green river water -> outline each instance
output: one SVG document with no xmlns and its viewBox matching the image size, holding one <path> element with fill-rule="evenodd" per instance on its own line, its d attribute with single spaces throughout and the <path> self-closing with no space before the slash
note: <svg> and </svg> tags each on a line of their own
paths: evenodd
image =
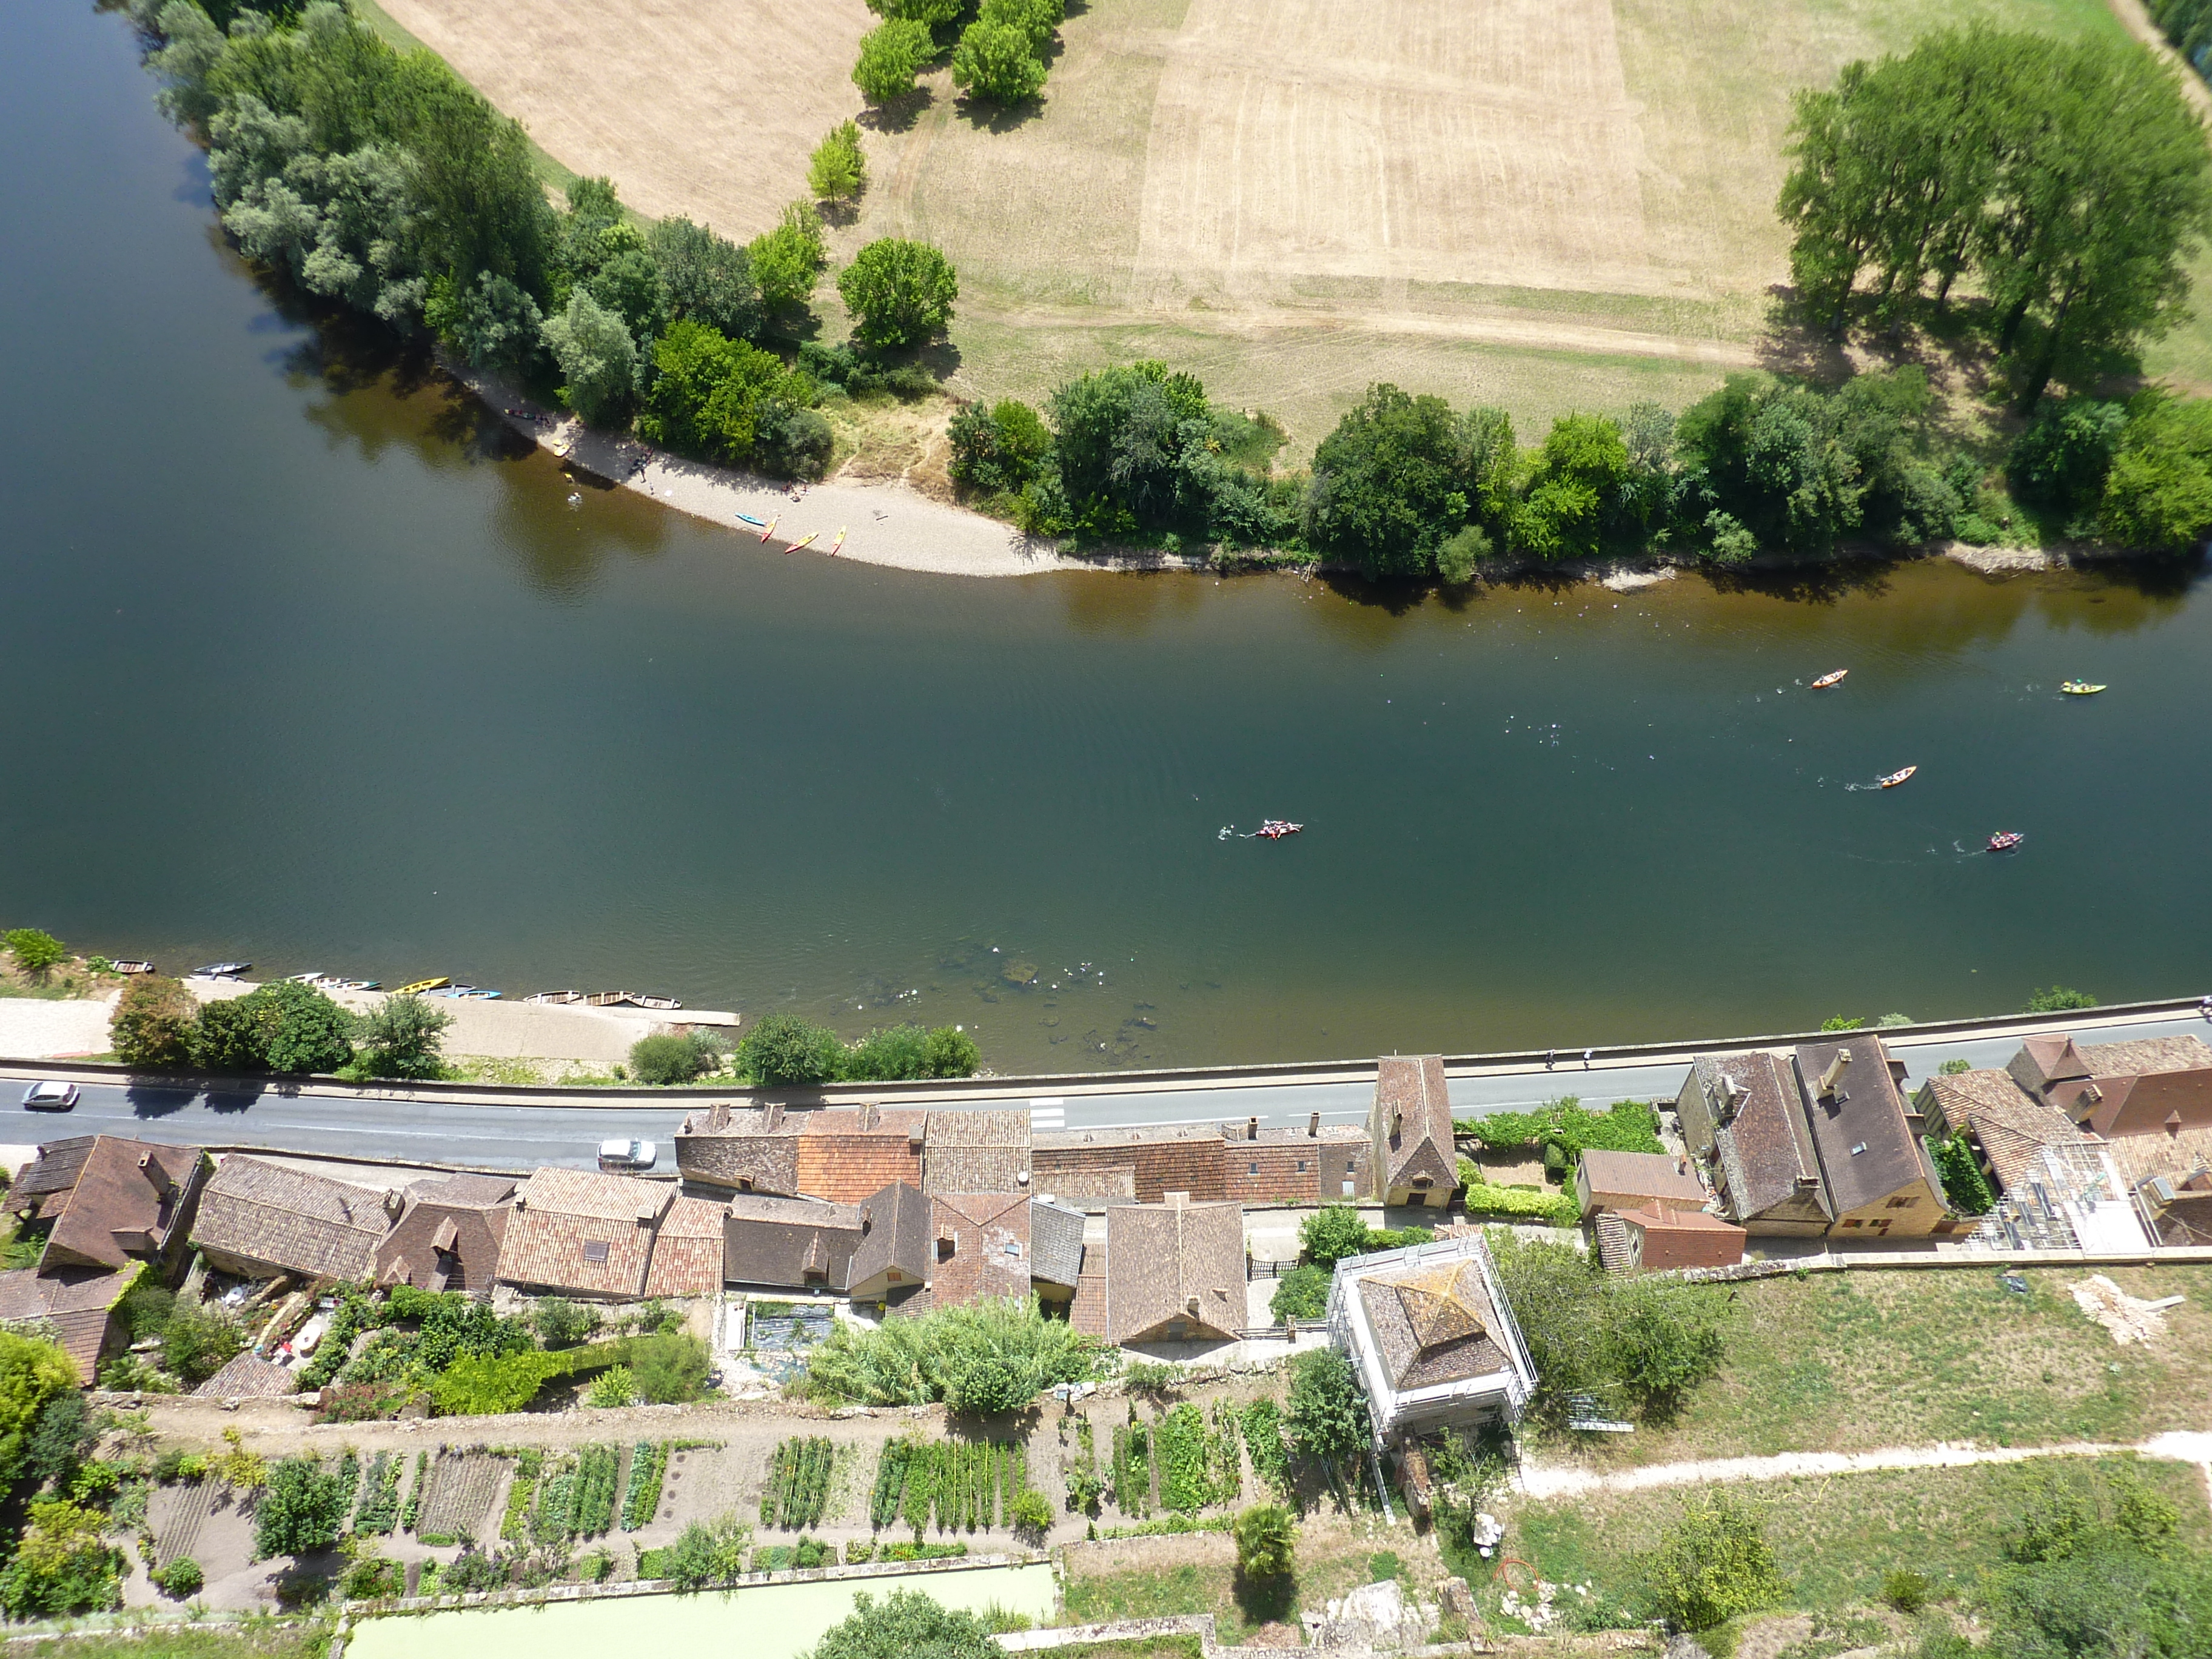
<svg viewBox="0 0 2212 1659">
<path fill-rule="evenodd" d="M 398 981 L 439 972 L 506 991 L 623 986 L 753 1014 L 787 1006 L 858 1031 L 903 1017 L 969 1024 L 1000 1072 L 1552 1046 L 1802 1027 L 1830 1014 L 1998 1012 L 2055 980 L 2117 1000 L 2205 989 L 2206 672 L 2212 624 L 2203 574 L 1982 577 L 1936 561 L 1802 591 L 1515 586 L 1457 599 L 1367 594 L 1291 579 L 1079 574 L 970 582 L 783 556 L 625 492 L 582 491 L 416 361 L 357 328 L 322 325 L 255 282 L 216 229 L 199 153 L 161 120 L 123 22 L 76 3 L 0 12 L 0 128 L 7 136 L 0 321 L 9 341 L 0 592 L 8 672 L 0 720 L 0 921 L 176 969 L 219 957 Z M 1272 816 L 1307 825 L 1282 843 L 1221 838 Z M 2008 859 L 1977 850 L 1999 829 L 2028 836 Z M 2112 684 L 2091 701 L 2057 694 L 2073 674 Z M 1844 687 L 1815 697 L 1804 683 L 1847 665 Z M 1906 787 L 1867 787 L 1914 763 Z"/>
</svg>

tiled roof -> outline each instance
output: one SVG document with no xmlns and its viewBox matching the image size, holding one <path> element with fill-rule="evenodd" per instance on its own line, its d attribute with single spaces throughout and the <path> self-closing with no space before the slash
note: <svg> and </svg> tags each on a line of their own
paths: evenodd
<svg viewBox="0 0 2212 1659">
<path fill-rule="evenodd" d="M 45 1322 L 52 1328 L 58 1340 L 76 1364 L 81 1384 L 92 1384 L 103 1351 L 115 1331 L 111 1310 L 145 1269 L 136 1262 L 121 1271 L 71 1267 L 49 1273 L 26 1268 L 0 1273 L 0 1322 Z"/>
<path fill-rule="evenodd" d="M 851 1256 L 848 1286 L 854 1292 L 890 1291 L 896 1285 L 918 1285 L 926 1282 L 933 1250 L 930 1230 L 931 1204 L 915 1186 L 896 1182 L 872 1195 L 861 1209 L 866 1225 Z M 897 1273 L 896 1282 L 888 1276 Z"/>
<path fill-rule="evenodd" d="M 1593 1194 L 1623 1194 L 1684 1202 L 1700 1208 L 1708 1196 L 1705 1184 L 1673 1155 L 1585 1149 L 1579 1162 Z"/>
<path fill-rule="evenodd" d="M 1135 1129 L 1043 1131 L 1034 1136 L 1032 1188 L 1038 1195 L 1079 1199 L 1133 1198 L 1146 1203 L 1160 1203 L 1168 1191 L 1186 1191 L 1195 1201 L 1216 1201 L 1225 1198 L 1224 1146 L 1217 1127 L 1206 1123 Z"/>
<path fill-rule="evenodd" d="M 938 1109 L 928 1113 L 923 1160 L 924 1191 L 930 1194 L 1011 1193 L 1028 1190 L 1026 1180 L 1031 1171 L 1031 1127 L 1027 1110 Z"/>
<path fill-rule="evenodd" d="M 1433 1056 L 1386 1056 L 1380 1060 L 1370 1125 L 1382 1166 L 1378 1177 L 1384 1188 L 1398 1188 L 1424 1176 L 1447 1191 L 1456 1183 L 1456 1163 L 1447 1081 L 1442 1059 Z"/>
<path fill-rule="evenodd" d="M 803 1114 L 798 1143 L 798 1190 L 802 1194 L 837 1202 L 858 1202 L 886 1186 L 902 1182 L 920 1187 L 922 1178 L 921 1143 L 928 1112 L 908 1109 L 885 1111 L 872 1105 L 854 1109 L 835 1109 Z"/>
<path fill-rule="evenodd" d="M 2082 1046 L 2079 1050 L 2093 1077 L 2141 1076 L 2188 1070 L 2212 1068 L 2212 1047 L 2197 1036 L 2157 1037 Z"/>
<path fill-rule="evenodd" d="M 638 1297 L 644 1286 L 655 1228 L 675 1195 L 674 1185 L 630 1177 L 540 1167 L 519 1193 L 501 1245 L 498 1278 L 511 1284 L 622 1297 Z"/>
<path fill-rule="evenodd" d="M 40 1144 L 36 1158 L 17 1176 L 8 1190 L 5 1207 L 9 1213 L 44 1214 L 44 1200 L 57 1194 L 65 1194 L 72 1188 L 97 1137 L 82 1136 Z"/>
<path fill-rule="evenodd" d="M 725 1249 L 725 1205 L 710 1200 L 678 1196 L 672 1204 L 655 1237 L 646 1288 L 648 1297 L 678 1297 L 718 1292 L 723 1283 Z"/>
<path fill-rule="evenodd" d="M 754 1194 L 738 1194 L 726 1206 L 724 1277 L 730 1283 L 790 1288 L 815 1287 L 842 1291 L 850 1282 L 850 1264 L 862 1240 L 863 1206 Z"/>
<path fill-rule="evenodd" d="M 470 1206 L 488 1208 L 502 1203 L 513 1195 L 520 1183 L 513 1176 L 471 1174 L 451 1174 L 412 1182 L 404 1189 L 408 1194 L 452 1207 Z"/>
<path fill-rule="evenodd" d="M 259 1358 L 249 1350 L 235 1356 L 214 1375 L 192 1391 L 198 1396 L 222 1399 L 287 1397 L 298 1390 L 296 1373 L 280 1364 Z"/>
<path fill-rule="evenodd" d="M 389 1226 L 385 1193 L 236 1153 L 227 1155 L 206 1186 L 192 1231 L 192 1242 L 212 1253 L 313 1278 L 363 1279 L 370 1274 L 376 1247 Z"/>
<path fill-rule="evenodd" d="M 988 1297 L 1025 1297 L 1030 1293 L 1030 1203 L 1025 1195 L 1002 1194 L 936 1194 L 932 1197 L 933 1255 L 929 1285 L 936 1306 L 946 1307 Z"/>
<path fill-rule="evenodd" d="M 1245 1252 L 1241 1206 L 1229 1203 L 1182 1204 L 1171 1201 L 1160 1206 L 1120 1205 L 1108 1209 L 1107 1337 L 1117 1344 L 1135 1339 L 1173 1321 L 1232 1334 L 1245 1326 Z"/>
<path fill-rule="evenodd" d="M 102 1135 L 96 1137 L 69 1193 L 49 1201 L 42 1212 L 55 1218 L 46 1247 L 46 1265 L 75 1261 L 118 1268 L 133 1257 L 159 1256 L 167 1250 L 179 1220 L 189 1213 L 204 1156 L 198 1147 L 156 1144 Z"/>
<path fill-rule="evenodd" d="M 1947 1123 L 1965 1126 L 1981 1146 L 2002 1188 L 2009 1189 L 2039 1163 L 2036 1156 L 2045 1146 L 2086 1143 L 2088 1139 L 2062 1112 L 2043 1103 L 2022 1088 L 2008 1070 L 1979 1069 L 1929 1079 L 1928 1085 Z"/>
<path fill-rule="evenodd" d="M 458 1176 L 413 1183 L 406 1189 L 406 1209 L 376 1251 L 376 1279 L 380 1285 L 404 1280 L 422 1290 L 489 1293 L 495 1279 L 505 1233 L 513 1212 L 505 1202 L 518 1184 L 511 1178 Z"/>
<path fill-rule="evenodd" d="M 798 1193 L 798 1123 L 780 1103 L 755 1109 L 719 1104 L 688 1115 L 676 1139 L 678 1169 L 684 1179 L 732 1189 L 788 1194 Z"/>
<path fill-rule="evenodd" d="M 1797 1070 L 1804 1089 L 1808 1118 L 1836 1215 L 1847 1214 L 1928 1177 L 1919 1146 L 1906 1120 L 1883 1044 L 1869 1032 L 1859 1031 L 1834 1042 L 1802 1044 L 1796 1049 Z M 1828 1096 L 1820 1093 L 1820 1080 L 1834 1059 L 1847 1049 L 1851 1056 Z"/>
<path fill-rule="evenodd" d="M 1403 1392 L 1514 1369 L 1507 1349 L 1497 1340 L 1498 1317 L 1480 1261 L 1467 1257 L 1360 1273 L 1356 1285 L 1393 1387 Z"/>
<path fill-rule="evenodd" d="M 1031 1275 L 1033 1280 L 1053 1285 L 1075 1288 L 1084 1266 L 1085 1217 L 1081 1212 L 1039 1200 L 1030 1201 Z"/>
<path fill-rule="evenodd" d="M 1820 1224 L 1833 1217 L 1820 1178 L 1819 1162 L 1796 1080 L 1787 1060 L 1767 1051 L 1726 1056 L 1700 1056 L 1695 1062 L 1700 1085 L 1708 1086 L 1707 1098 L 1724 1108 L 1732 1085 L 1737 1102 L 1732 1116 L 1714 1128 L 1714 1152 L 1729 1213 L 1740 1223 L 1779 1214 Z"/>
</svg>

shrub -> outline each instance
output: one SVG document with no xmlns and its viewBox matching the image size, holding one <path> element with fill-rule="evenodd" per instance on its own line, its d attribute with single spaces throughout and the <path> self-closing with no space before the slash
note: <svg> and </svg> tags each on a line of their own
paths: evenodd
<svg viewBox="0 0 2212 1659">
<path fill-rule="evenodd" d="M 648 1085 L 665 1085 L 691 1082 L 707 1070 L 712 1055 L 688 1034 L 657 1033 L 640 1038 L 629 1050 L 629 1064 L 639 1080 Z"/>
<path fill-rule="evenodd" d="M 1490 1216 L 1539 1221 L 1557 1226 L 1571 1226 L 1579 1219 L 1579 1205 L 1571 1194 L 1493 1186 L 1483 1180 L 1480 1170 L 1470 1159 L 1460 1159 L 1460 1175 L 1465 1188 L 1464 1205 L 1468 1216 Z"/>
<path fill-rule="evenodd" d="M 1023 1401 L 1056 1383 L 1086 1380 L 1095 1374 L 1103 1349 L 1099 1343 L 1074 1331 L 1066 1321 L 1045 1319 L 1034 1297 L 981 1300 L 866 1328 L 840 1322 L 808 1358 L 807 1391 L 825 1401 L 881 1405 L 927 1403 L 966 1397 L 969 1371 L 981 1364 L 993 1366 L 991 1388 L 998 1388 L 997 1367 L 1012 1373 Z"/>
<path fill-rule="evenodd" d="M 586 1392 L 586 1403 L 596 1407 L 618 1407 L 631 1406 L 637 1395 L 637 1385 L 634 1375 L 628 1367 L 618 1364 L 611 1367 L 592 1382 Z"/>
<path fill-rule="evenodd" d="M 357 1033 L 359 1046 L 350 1072 L 363 1079 L 434 1079 L 443 1075 L 442 1035 L 453 1023 L 453 1016 L 416 996 L 392 995 L 362 1021 Z"/>
<path fill-rule="evenodd" d="M 1280 1279 L 1270 1302 L 1270 1311 L 1277 1322 L 1286 1324 L 1294 1320 L 1317 1320 L 1324 1316 L 1332 1275 L 1328 1268 L 1311 1263 L 1296 1268 Z"/>
<path fill-rule="evenodd" d="M 878 348 L 911 345 L 940 332 L 950 321 L 958 294 L 957 278 L 950 262 L 935 248 L 924 243 L 887 236 L 865 245 L 838 278 L 839 294 L 855 319 L 854 335 L 866 344 Z"/>
<path fill-rule="evenodd" d="M 699 1400 L 705 1393 L 712 1364 L 705 1343 L 696 1337 L 681 1334 L 662 1334 L 635 1339 L 628 1344 L 628 1363 L 634 1376 L 638 1394 L 648 1404 L 682 1404 Z"/>
<path fill-rule="evenodd" d="M 927 24 L 908 18 L 892 18 L 863 36 L 851 78 L 870 104 L 889 104 L 913 94 L 918 72 L 936 50 Z"/>
<path fill-rule="evenodd" d="M 229 1315 L 214 1305 L 175 1305 L 161 1330 L 162 1364 L 190 1386 L 207 1380 L 246 1346 L 246 1334 Z"/>
<path fill-rule="evenodd" d="M 15 961 L 19 971 L 33 979 L 42 979 L 67 958 L 67 951 L 60 940 L 43 930 L 25 927 L 9 930 L 4 936 L 5 947 Z"/>
<path fill-rule="evenodd" d="M 1009 106 L 1031 100 L 1042 88 L 1047 77 L 1044 66 L 1036 55 L 1027 30 L 1022 27 L 979 20 L 967 26 L 955 48 L 951 64 L 954 84 L 979 100 Z"/>
<path fill-rule="evenodd" d="M 897 1589 L 879 1602 L 866 1592 L 855 1593 L 853 1613 L 824 1633 L 811 1650 L 811 1659 L 908 1659 L 925 1654 L 930 1659 L 996 1659 L 1004 1651 L 992 1639 L 985 1623 L 971 1613 L 950 1610 L 921 1591 Z"/>
<path fill-rule="evenodd" d="M 1238 1571 L 1249 1579 L 1283 1578 L 1295 1570 L 1296 1528 L 1289 1511 L 1279 1504 L 1268 1504 L 1249 1507 L 1237 1516 L 1234 1525 Z"/>
<path fill-rule="evenodd" d="M 1012 1528 L 1040 1544 L 1052 1525 L 1053 1516 L 1049 1501 L 1042 1492 L 1033 1488 L 1025 1488 L 1014 1495 L 1006 1510 Z"/>
<path fill-rule="evenodd" d="M 152 1070 L 178 1069 L 190 1065 L 198 1005 L 179 981 L 158 975 L 136 975 L 124 986 L 110 1022 L 110 1047 L 119 1064 Z"/>
<path fill-rule="evenodd" d="M 1929 1138 L 1927 1144 L 1940 1176 L 1946 1195 L 1955 1210 L 1966 1215 L 1985 1215 L 1996 1206 L 1996 1195 L 1978 1162 L 1968 1138 L 1963 1131 L 1946 1138 Z"/>
<path fill-rule="evenodd" d="M 1326 1206 L 1300 1224 L 1301 1251 L 1309 1262 L 1324 1268 L 1332 1267 L 1338 1260 L 1365 1252 L 1369 1230 L 1355 1206 L 1340 1204 Z"/>
<path fill-rule="evenodd" d="M 1757 1518 L 1724 1491 L 1686 1498 L 1678 1521 L 1642 1565 L 1656 1611 L 1680 1629 L 1693 1632 L 1710 1630 L 1734 1618 L 1776 1603 L 1784 1594 L 1771 1548 Z"/>
<path fill-rule="evenodd" d="M 1884 1574 L 1880 1599 L 1895 1610 L 1909 1616 L 1919 1613 L 1927 1603 L 1932 1589 L 1929 1580 L 1921 1573 L 1907 1569 L 1892 1568 Z"/>
<path fill-rule="evenodd" d="M 204 1584 L 204 1573 L 196 1560 L 189 1557 L 179 1557 L 165 1566 L 149 1573 L 149 1578 L 164 1595 L 174 1600 L 185 1600 L 198 1593 Z"/>
<path fill-rule="evenodd" d="M 744 1571 L 746 1553 L 751 1539 L 751 1528 L 732 1515 L 725 1515 L 711 1522 L 693 1522 L 661 1555 L 660 1571 L 684 1590 L 696 1590 L 730 1582 Z"/>
<path fill-rule="evenodd" d="M 13 1559 L 0 1574 L 0 1607 L 15 1619 L 68 1614 L 119 1606 L 123 1555 L 106 1543 L 102 1534 L 107 1517 L 100 1511 L 59 1498 L 33 1501 L 28 1507 L 28 1524 L 21 1534 Z"/>
<path fill-rule="evenodd" d="M 600 1323 L 599 1314 L 590 1307 L 564 1297 L 542 1297 L 531 1307 L 531 1325 L 541 1344 L 549 1350 L 572 1347 L 586 1340 Z"/>
<path fill-rule="evenodd" d="M 1369 1442 L 1369 1422 L 1366 1406 L 1349 1358 L 1332 1347 L 1300 1353 L 1291 1364 L 1291 1384 L 1284 1421 L 1287 1441 L 1300 1452 L 1325 1462 L 1358 1453 Z"/>
<path fill-rule="evenodd" d="M 988 492 L 1018 492 L 1032 480 L 1051 453 L 1053 438 L 1041 418 L 1030 405 L 1015 399 L 1006 399 L 991 407 L 977 403 L 963 405 L 948 424 L 947 435 L 952 453 L 949 469 L 956 482 Z"/>
<path fill-rule="evenodd" d="M 858 195 L 866 183 L 866 169 L 856 123 L 848 118 L 825 136 L 811 156 L 808 174 L 809 189 L 818 198 L 836 202 Z"/>
<path fill-rule="evenodd" d="M 761 1088 L 805 1086 L 835 1080 L 840 1073 L 842 1049 L 834 1032 L 792 1014 L 776 1013 L 763 1016 L 738 1044 L 738 1065 Z"/>
<path fill-rule="evenodd" d="M 349 1504 L 351 1480 L 339 1472 L 325 1472 L 318 1458 L 297 1455 L 280 1461 L 269 1468 L 267 1484 L 254 1506 L 256 1559 L 308 1554 L 336 1543 Z"/>
<path fill-rule="evenodd" d="M 1018 28 L 1023 32 L 1033 52 L 1040 50 L 1052 37 L 1065 18 L 1065 0 L 981 0 L 978 21 Z"/>
<path fill-rule="evenodd" d="M 2091 1009 L 2100 1006 L 2096 996 L 2067 987 L 2055 986 L 2035 990 L 2022 1012 L 2033 1014 Z"/>
<path fill-rule="evenodd" d="M 770 313 L 805 306 L 827 260 L 819 215 L 811 201 L 788 204 L 777 227 L 749 244 L 751 267 L 764 305 Z"/>
<path fill-rule="evenodd" d="M 400 1595 L 404 1581 L 400 1564 L 388 1558 L 365 1554 L 351 1561 L 339 1578 L 340 1595 L 346 1600 L 374 1601 Z"/>
</svg>

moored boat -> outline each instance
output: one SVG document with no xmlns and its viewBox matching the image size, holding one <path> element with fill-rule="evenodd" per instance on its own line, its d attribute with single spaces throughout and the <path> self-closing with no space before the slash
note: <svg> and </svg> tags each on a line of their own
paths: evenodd
<svg viewBox="0 0 2212 1659">
<path fill-rule="evenodd" d="M 1838 669 L 1822 675 L 1810 683 L 1810 689 L 1818 690 L 1832 688 L 1840 683 L 1848 675 L 1849 669 Z"/>
<path fill-rule="evenodd" d="M 2063 694 L 2078 696 L 2096 695 L 2107 689 L 2107 684 L 2072 679 L 2062 683 L 2060 689 Z"/>
<path fill-rule="evenodd" d="M 535 994 L 525 1000 L 531 1004 L 553 1006 L 574 1004 L 584 1001 L 584 994 L 580 991 L 570 989 Z"/>
<path fill-rule="evenodd" d="M 657 995 L 638 995 L 632 999 L 636 1006 L 658 1011 L 674 1011 L 683 1007 L 680 1000 L 671 997 Z"/>
<path fill-rule="evenodd" d="M 1884 775 L 1878 780 L 1880 787 L 1884 789 L 1898 787 L 1913 776 L 1917 771 L 1917 765 L 1909 765 L 1893 773 Z"/>
<path fill-rule="evenodd" d="M 249 962 L 219 962 L 196 968 L 190 976 L 199 978 L 236 978 L 249 971 L 252 964 Z"/>
<path fill-rule="evenodd" d="M 1255 833 L 1258 838 L 1278 839 L 1300 832 L 1304 826 L 1299 823 L 1279 820 L 1268 820 Z"/>
<path fill-rule="evenodd" d="M 2024 842 L 2024 833 L 2016 831 L 2003 831 L 1992 834 L 1987 842 L 1985 850 L 1991 853 L 2008 851 L 2016 848 Z"/>
<path fill-rule="evenodd" d="M 449 976 L 439 975 L 402 985 L 394 994 L 399 995 L 419 995 L 449 987 L 452 982 Z"/>
<path fill-rule="evenodd" d="M 154 965 L 149 962 L 139 959 L 118 959 L 111 963 L 111 969 L 116 974 L 128 975 L 149 975 L 155 972 Z"/>
</svg>

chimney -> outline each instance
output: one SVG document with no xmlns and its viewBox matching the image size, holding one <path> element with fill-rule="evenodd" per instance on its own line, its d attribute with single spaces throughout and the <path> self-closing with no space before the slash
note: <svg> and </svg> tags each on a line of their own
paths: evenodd
<svg viewBox="0 0 2212 1659">
<path fill-rule="evenodd" d="M 155 1193 L 165 1197 L 171 1190 L 173 1184 L 166 1170 L 154 1158 L 150 1152 L 141 1152 L 137 1161 L 138 1168 Z"/>
<path fill-rule="evenodd" d="M 859 1108 L 859 1128 L 862 1133 L 872 1132 L 879 1127 L 881 1120 L 881 1113 L 879 1106 L 873 1103 L 865 1103 Z"/>
<path fill-rule="evenodd" d="M 1256 1141 L 1259 1134 L 1260 1121 L 1257 1115 L 1248 1117 L 1246 1127 L 1246 1138 L 1248 1141 Z"/>
<path fill-rule="evenodd" d="M 780 1131 L 783 1125 L 785 1115 L 785 1107 L 780 1103 L 771 1103 L 765 1107 L 763 1112 L 763 1130 L 771 1133 Z"/>
<path fill-rule="evenodd" d="M 731 1115 L 729 1104 L 726 1102 L 718 1102 L 712 1106 L 708 1115 L 708 1128 L 710 1133 L 725 1133 L 729 1127 Z"/>
<path fill-rule="evenodd" d="M 1321 1123 L 1321 1113 L 1316 1110 L 1310 1113 L 1308 1129 L 1309 1139 L 1317 1139 Z"/>
<path fill-rule="evenodd" d="M 1393 1140 L 1400 1138 L 1402 1132 L 1402 1110 L 1394 1109 L 1391 1118 L 1390 1134 Z"/>
<path fill-rule="evenodd" d="M 387 1189 L 383 1197 L 382 1206 L 387 1217 L 396 1220 L 404 1209 L 405 1200 L 404 1194 L 397 1189 Z"/>
<path fill-rule="evenodd" d="M 1201 1307 L 1200 1297 L 1194 1294 L 1187 1298 L 1185 1304 L 1186 1311 L 1194 1317 L 1200 1316 Z"/>
<path fill-rule="evenodd" d="M 1850 1048 L 1840 1048 L 1820 1075 L 1818 1085 L 1818 1092 L 1823 1098 L 1835 1094 L 1837 1085 L 1853 1058 Z"/>
</svg>

